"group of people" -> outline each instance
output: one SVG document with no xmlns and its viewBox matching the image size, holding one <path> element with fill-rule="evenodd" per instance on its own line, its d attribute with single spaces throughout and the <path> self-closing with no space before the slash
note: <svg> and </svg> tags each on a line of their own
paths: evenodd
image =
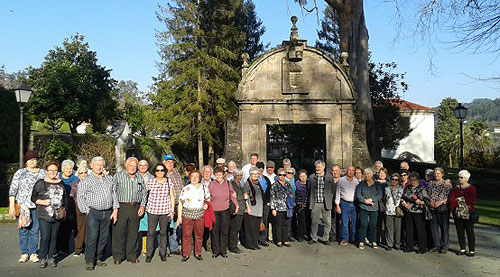
<svg viewBox="0 0 500 277">
<path fill-rule="evenodd" d="M 155 240 L 158 240 L 158 257 L 165 262 L 170 254 L 182 255 L 182 262 L 188 261 L 193 251 L 196 260 L 202 260 L 202 248 L 211 249 L 213 258 L 228 258 L 228 251 L 237 254 L 242 252 L 239 245 L 251 250 L 258 250 L 272 243 L 279 247 L 291 247 L 294 241 L 329 245 L 336 240 L 342 247 L 352 243 L 362 250 L 367 245 L 376 248 L 383 243 L 386 250 L 414 251 L 415 237 L 418 247 L 417 253 L 434 252 L 446 253 L 449 246 L 449 218 L 451 213 L 455 221 L 460 247 L 458 254 L 475 255 L 474 223 L 477 216 L 474 211 L 476 188 L 469 184 L 470 173 L 465 170 L 459 171 L 459 184 L 453 186 L 440 167 L 426 171 L 424 180 L 420 180 L 418 173 L 409 171 L 407 162 L 401 163 L 401 171 L 390 175 L 379 160 L 372 168 L 362 169 L 351 165 L 344 169 L 334 164 L 329 171 L 322 160 L 315 161 L 315 172 L 309 174 L 304 170 L 296 171 L 288 158 L 283 160 L 283 167 L 276 170 L 274 161 L 261 162 L 257 153 L 251 154 L 249 163 L 239 169 L 235 162 L 219 158 L 215 167 L 206 164 L 199 171 L 194 163 L 184 166 L 183 177 L 177 169 L 173 155 L 165 155 L 162 162 L 153 166 L 150 173 L 148 161 L 130 157 L 126 160 L 124 169 L 111 176 L 104 172 L 105 162 L 102 157 L 92 157 L 89 169 L 84 159 L 76 164 L 68 159 L 59 163 L 49 161 L 42 170 L 38 166 L 38 154 L 31 150 L 25 154 L 26 167 L 15 172 L 9 192 L 9 214 L 18 218 L 19 240 L 21 254 L 19 262 L 39 262 L 41 268 L 57 266 L 56 253 L 69 254 L 70 240 L 74 239 L 74 256 L 85 256 L 85 268 L 92 271 L 97 266 L 106 266 L 104 250 L 111 234 L 113 264 L 119 265 L 124 261 L 139 263 L 138 257 L 142 251 L 146 264 L 152 261 L 155 250 Z M 466 254 L 465 233 L 467 233 L 469 250 Z"/>
</svg>

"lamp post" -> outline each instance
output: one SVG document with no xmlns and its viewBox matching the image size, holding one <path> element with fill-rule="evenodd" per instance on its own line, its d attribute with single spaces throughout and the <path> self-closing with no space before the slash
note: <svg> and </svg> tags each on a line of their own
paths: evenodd
<svg viewBox="0 0 500 277">
<path fill-rule="evenodd" d="M 32 89 L 25 84 L 23 84 L 15 90 L 16 99 L 19 105 L 20 111 L 20 119 L 19 150 L 19 168 L 23 168 L 23 158 L 24 154 L 23 145 L 24 140 L 23 139 L 23 117 L 24 109 L 23 105 L 28 102 L 29 99 L 32 93 Z"/>
<path fill-rule="evenodd" d="M 458 103 L 458 105 L 453 111 L 455 116 L 460 122 L 460 168 L 463 168 L 464 161 L 463 146 L 463 122 L 466 117 L 467 112 L 467 108 L 465 107 L 460 103 Z"/>
</svg>

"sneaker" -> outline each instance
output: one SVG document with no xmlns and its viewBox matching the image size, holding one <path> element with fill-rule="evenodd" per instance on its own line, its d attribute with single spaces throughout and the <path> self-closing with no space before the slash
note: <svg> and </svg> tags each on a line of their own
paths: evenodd
<svg viewBox="0 0 500 277">
<path fill-rule="evenodd" d="M 39 258 L 37 254 L 31 254 L 29 258 L 29 260 L 33 262 L 34 263 L 39 262 Z"/>
<path fill-rule="evenodd" d="M 344 240 L 343 239 L 340 243 L 341 246 L 346 246 L 349 244 Z"/>
<path fill-rule="evenodd" d="M 91 271 L 95 269 L 95 266 L 93 262 L 86 262 L 85 268 L 87 271 Z"/>
<path fill-rule="evenodd" d="M 57 263 L 56 263 L 54 258 L 49 258 L 47 262 L 48 262 L 48 266 L 49 265 L 52 267 L 57 267 Z"/>
<path fill-rule="evenodd" d="M 457 255 L 465 255 L 466 254 L 466 250 L 465 249 L 461 249 L 458 253 L 457 251 Z"/>
<path fill-rule="evenodd" d="M 364 244 L 365 243 L 361 242 L 359 244 L 359 249 L 364 249 Z"/>
<path fill-rule="evenodd" d="M 42 268 L 46 268 L 47 266 L 47 259 L 42 259 L 38 262 L 40 263 L 39 267 Z"/>
<path fill-rule="evenodd" d="M 377 249 L 378 247 L 377 243 L 373 242 L 371 245 L 371 246 L 373 249 Z"/>
<path fill-rule="evenodd" d="M 19 263 L 24 263 L 28 261 L 29 259 L 29 255 L 27 254 L 22 254 L 19 259 Z"/>
<path fill-rule="evenodd" d="M 78 257 L 83 256 L 83 253 L 81 252 L 77 253 L 76 251 L 73 255 L 74 257 Z"/>
</svg>

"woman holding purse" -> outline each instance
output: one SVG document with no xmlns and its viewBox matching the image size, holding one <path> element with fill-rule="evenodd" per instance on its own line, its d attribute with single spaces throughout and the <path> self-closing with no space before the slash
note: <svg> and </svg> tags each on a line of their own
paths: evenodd
<svg viewBox="0 0 500 277">
<path fill-rule="evenodd" d="M 384 192 L 385 204 L 386 202 L 385 221 L 386 233 L 387 251 L 391 251 L 392 249 L 399 250 L 401 247 L 400 238 L 401 240 L 401 223 L 404 213 L 400 207 L 403 191 L 403 187 L 400 183 L 400 175 L 397 173 L 393 173 L 390 178 L 390 185 L 385 187 Z"/>
<path fill-rule="evenodd" d="M 68 202 L 67 198 L 68 196 L 64 187 L 64 185 L 58 175 L 59 167 L 56 162 L 48 162 L 46 168 L 47 176 L 43 179 L 37 181 L 33 189 L 31 197 L 31 201 L 36 204 L 37 214 L 39 220 L 40 230 L 40 247 L 39 252 L 40 264 L 40 268 L 46 268 L 48 264 L 53 267 L 57 266 L 54 255 L 56 251 L 57 236 L 60 223 L 65 218 L 65 208 Z"/>
<path fill-rule="evenodd" d="M 474 203 L 476 199 L 476 187 L 469 184 L 470 173 L 466 170 L 461 170 L 458 174 L 460 184 L 452 189 L 450 197 L 450 206 L 456 227 L 460 247 L 460 251 L 456 254 L 461 255 L 467 254 L 466 253 L 465 232 L 467 236 L 469 248 L 468 256 L 475 256 L 475 245 L 474 222 L 470 215 L 474 212 Z"/>
</svg>

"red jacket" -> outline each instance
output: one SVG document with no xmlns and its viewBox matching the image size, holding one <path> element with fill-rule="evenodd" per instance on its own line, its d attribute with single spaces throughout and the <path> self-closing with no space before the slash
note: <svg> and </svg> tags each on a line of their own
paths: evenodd
<svg viewBox="0 0 500 277">
<path fill-rule="evenodd" d="M 215 225 L 216 219 L 215 215 L 211 202 L 207 201 L 204 202 L 208 205 L 208 207 L 203 214 L 204 222 L 204 227 L 208 228 L 210 232 L 212 230 L 214 223 Z"/>
<path fill-rule="evenodd" d="M 455 211 L 457 207 L 457 203 L 456 198 L 458 197 L 465 196 L 465 201 L 469 209 L 469 211 L 474 211 L 474 204 L 476 197 L 476 189 L 475 187 L 471 185 L 471 186 L 465 189 L 461 189 L 460 186 L 454 186 L 452 189 L 450 197 L 450 201 L 451 211 Z"/>
</svg>

